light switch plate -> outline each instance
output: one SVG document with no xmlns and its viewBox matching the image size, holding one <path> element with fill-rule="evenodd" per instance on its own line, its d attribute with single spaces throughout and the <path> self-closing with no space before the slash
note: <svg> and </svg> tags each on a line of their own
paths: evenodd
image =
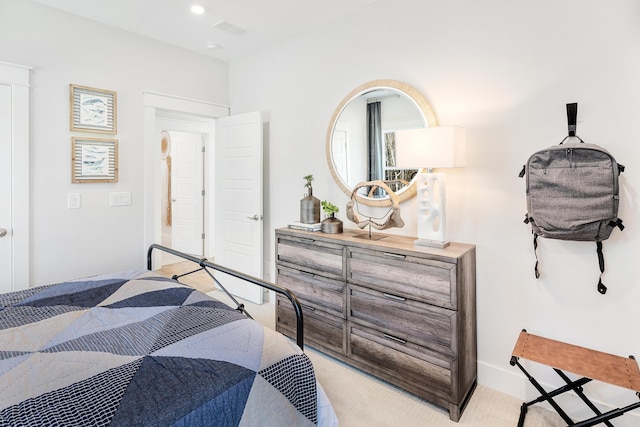
<svg viewBox="0 0 640 427">
<path fill-rule="evenodd" d="M 68 193 L 67 202 L 67 208 L 70 209 L 80 209 L 81 205 L 81 194 L 79 193 Z"/>
<path fill-rule="evenodd" d="M 123 206 L 127 206 L 131 205 L 131 192 L 109 192 L 109 205 L 112 207 Z"/>
</svg>

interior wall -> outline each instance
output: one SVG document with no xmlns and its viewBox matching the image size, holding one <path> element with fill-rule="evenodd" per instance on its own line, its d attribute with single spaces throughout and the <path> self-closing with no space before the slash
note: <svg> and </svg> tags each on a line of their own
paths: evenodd
<svg viewBox="0 0 640 427">
<path fill-rule="evenodd" d="M 228 104 L 228 67 L 226 63 L 162 43 L 157 42 L 24 0 L 0 0 L 0 60 L 33 67 L 31 78 L 31 219 L 31 284 L 42 284 L 112 271 L 146 267 L 144 188 L 145 171 L 143 90 L 224 104 Z M 117 125 L 119 182 L 111 184 L 71 184 L 71 136 L 80 136 L 113 138 L 109 136 L 69 131 L 69 85 L 73 84 L 117 91 Z M 131 192 L 132 205 L 123 207 L 109 207 L 109 192 Z M 81 193 L 81 209 L 67 209 L 68 193 Z"/>
<path fill-rule="evenodd" d="M 269 122 L 269 210 L 266 214 L 271 267 L 274 253 L 273 230 L 297 219 L 304 188 L 303 175 L 314 174 L 314 195 L 338 205 L 346 227 L 354 227 L 344 216 L 347 198 L 333 181 L 325 159 L 325 139 L 331 115 L 344 96 L 357 86 L 376 79 L 397 79 L 414 87 L 430 101 L 440 124 L 461 126 L 467 129 L 467 168 L 447 171 L 448 233 L 450 240 L 477 244 L 477 292 L 479 383 L 516 395 L 531 393 L 531 388 L 508 362 L 518 333 L 523 327 L 532 332 L 621 355 L 640 354 L 640 342 L 633 328 L 640 323 L 640 311 L 636 308 L 640 295 L 634 260 L 640 246 L 638 191 L 640 187 L 640 151 L 635 128 L 640 96 L 638 42 L 640 35 L 640 3 L 634 0 L 615 0 L 604 3 L 596 0 L 472 1 L 379 0 L 365 11 L 354 13 L 333 24 L 309 30 L 293 38 L 230 63 L 230 89 L 232 114 L 262 109 Z M 542 240 L 538 249 L 542 278 L 535 280 L 531 230 L 523 222 L 526 209 L 524 181 L 517 174 L 532 152 L 560 142 L 567 134 L 566 103 L 578 102 L 577 134 L 586 141 L 603 145 L 627 168 L 621 179 L 620 215 L 627 227 L 623 232 L 616 230 L 604 245 L 607 265 L 604 282 L 610 289 L 604 297 L 596 291 L 599 270 L 594 243 Z M 416 235 L 415 200 L 401 204 L 406 227 L 389 232 Z M 595 400 L 614 403 L 621 391 L 593 384 Z M 546 382 L 558 382 L 536 366 L 531 369 Z"/>
</svg>

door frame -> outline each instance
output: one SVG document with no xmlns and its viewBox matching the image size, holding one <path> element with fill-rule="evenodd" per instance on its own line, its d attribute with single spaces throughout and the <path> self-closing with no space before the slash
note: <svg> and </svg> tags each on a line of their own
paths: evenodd
<svg viewBox="0 0 640 427">
<path fill-rule="evenodd" d="M 161 225 L 161 169 L 158 155 L 158 143 L 156 135 L 156 118 L 160 116 L 186 120 L 205 123 L 230 114 L 230 107 L 205 101 L 148 91 L 144 91 L 143 95 L 145 134 L 145 203 L 144 248 L 145 253 L 151 244 L 160 243 L 162 230 Z M 213 150 L 209 148 L 205 161 L 209 166 L 205 172 L 205 180 L 209 180 L 209 170 L 213 164 Z M 161 266 L 161 251 L 155 251 L 153 255 L 153 266 Z M 208 202 L 205 208 L 208 212 L 212 212 L 213 194 L 210 193 L 207 197 Z M 207 239 L 208 243 L 205 248 L 205 256 L 213 253 L 211 239 Z M 211 232 L 210 219 L 205 218 L 205 232 Z"/>
<path fill-rule="evenodd" d="M 12 135 L 11 142 L 12 146 L 11 169 L 11 217 L 9 227 L 12 249 L 12 290 L 27 289 L 30 285 L 30 171 L 29 167 L 30 159 L 29 153 L 30 141 L 29 131 L 30 123 L 29 105 L 30 89 L 30 77 L 31 67 L 15 64 L 0 62 L 0 79 L 2 84 L 10 85 L 12 89 L 12 97 L 11 106 L 12 114 L 11 123 Z"/>
</svg>

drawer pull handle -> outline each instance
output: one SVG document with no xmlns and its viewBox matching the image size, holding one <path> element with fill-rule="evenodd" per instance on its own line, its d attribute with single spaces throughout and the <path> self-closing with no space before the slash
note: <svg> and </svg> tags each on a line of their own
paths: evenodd
<svg viewBox="0 0 640 427">
<path fill-rule="evenodd" d="M 399 259 L 405 259 L 406 257 L 406 255 L 399 254 L 393 253 L 383 252 L 384 255 L 388 257 Z"/>
<path fill-rule="evenodd" d="M 406 298 L 390 294 L 387 293 L 383 293 L 383 294 L 386 298 L 391 299 L 397 301 L 403 302 L 407 300 Z"/>
<path fill-rule="evenodd" d="M 316 308 L 305 304 L 300 303 L 301 307 L 310 311 L 315 312 L 316 310 Z"/>
<path fill-rule="evenodd" d="M 300 274 L 308 277 L 314 277 L 317 276 L 313 273 L 308 272 L 304 271 L 299 271 Z"/>
<path fill-rule="evenodd" d="M 384 337 L 388 339 L 399 343 L 404 345 L 405 343 L 406 345 L 407 341 L 397 337 L 385 333 L 384 336 Z"/>
<path fill-rule="evenodd" d="M 307 243 L 314 243 L 315 241 L 315 239 L 307 238 L 300 238 L 301 241 Z"/>
</svg>

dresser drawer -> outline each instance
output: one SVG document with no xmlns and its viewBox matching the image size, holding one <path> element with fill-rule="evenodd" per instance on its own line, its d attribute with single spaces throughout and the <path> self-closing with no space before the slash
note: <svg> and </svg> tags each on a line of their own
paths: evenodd
<svg viewBox="0 0 640 427">
<path fill-rule="evenodd" d="M 276 235 L 277 246 L 276 250 L 277 256 L 276 262 L 280 264 L 303 270 L 330 278 L 341 280 L 345 280 L 344 257 L 344 253 L 345 247 L 342 245 L 324 242 L 317 240 L 312 237 L 304 237 L 282 236 Z"/>
<path fill-rule="evenodd" d="M 453 356 L 457 355 L 457 344 L 455 338 L 457 312 L 392 294 L 353 285 L 350 285 L 350 317 L 352 321 L 384 331 L 403 340 L 412 342 L 439 352 Z"/>
<path fill-rule="evenodd" d="M 397 383 L 419 392 L 437 396 L 444 401 L 449 401 L 451 397 L 452 385 L 452 365 L 454 359 L 430 354 L 426 351 L 422 351 L 410 343 L 369 328 L 363 328 L 351 323 L 350 328 L 350 358 L 364 364 L 392 382 Z"/>
<path fill-rule="evenodd" d="M 451 309 L 457 309 L 456 280 L 456 264 L 398 253 L 358 248 L 349 248 L 348 259 L 350 274 L 348 278 L 349 282 L 385 292 Z"/>
<path fill-rule="evenodd" d="M 345 341 L 344 336 L 346 320 L 314 310 L 312 306 L 302 305 L 303 317 L 303 325 L 305 346 L 307 344 L 315 348 L 322 348 L 330 350 L 341 355 L 345 355 Z M 288 299 L 278 296 L 276 302 L 276 330 L 292 338 L 296 338 L 296 320 L 295 313 Z"/>
<path fill-rule="evenodd" d="M 345 283 L 339 281 L 326 278 L 317 274 L 290 268 L 279 265 L 277 268 L 277 285 L 290 289 L 294 293 L 301 303 L 313 306 L 316 310 L 325 312 L 342 318 L 346 318 L 346 310 L 344 301 L 345 297 Z"/>
</svg>

